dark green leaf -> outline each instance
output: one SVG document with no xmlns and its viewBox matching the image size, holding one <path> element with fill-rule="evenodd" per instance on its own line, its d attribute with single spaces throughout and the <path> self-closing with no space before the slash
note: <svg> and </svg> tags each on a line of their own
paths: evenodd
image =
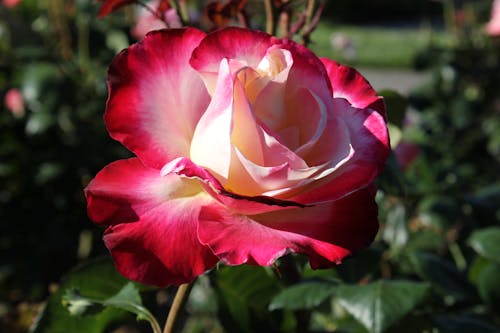
<svg viewBox="0 0 500 333">
<path fill-rule="evenodd" d="M 282 309 L 296 310 L 299 309 L 311 309 L 318 306 L 329 297 L 332 296 L 338 283 L 325 281 L 308 281 L 293 285 L 283 290 L 277 295 L 274 297 L 269 306 L 269 310 Z"/>
<path fill-rule="evenodd" d="M 387 193 L 394 195 L 404 196 L 405 191 L 404 180 L 404 176 L 398 163 L 396 159 L 395 155 L 392 150 L 386 162 L 386 167 L 377 179 L 377 183 L 380 189 Z"/>
<path fill-rule="evenodd" d="M 408 104 L 407 98 L 403 96 L 396 91 L 392 90 L 383 90 L 379 92 L 384 98 L 387 108 L 388 121 L 394 124 L 401 128 L 403 124 L 403 122 Z"/>
<path fill-rule="evenodd" d="M 437 316 L 433 318 L 442 333 L 470 333 L 474 332 L 489 333 L 499 333 L 500 331 L 497 327 L 481 319 L 474 315 L 469 315 L 465 314 L 460 316 Z"/>
<path fill-rule="evenodd" d="M 143 306 L 139 292 L 136 287 L 132 282 L 129 282 L 116 294 L 104 300 L 88 298 L 83 296 L 76 291 L 76 289 L 68 289 L 66 293 L 63 297 L 63 303 L 73 315 L 82 315 L 90 311 L 94 312 L 100 308 L 95 305 L 101 306 L 101 308 L 111 307 L 121 309 L 136 314 L 138 320 L 147 320 L 151 325 L 154 332 L 160 332 L 161 330 L 159 325 L 153 315 Z"/>
<path fill-rule="evenodd" d="M 468 282 L 466 276 L 463 274 L 449 261 L 430 253 L 416 252 L 410 258 L 417 274 L 423 279 L 431 282 L 436 289 L 443 294 L 452 296 L 456 299 L 462 300 L 473 296 L 474 294 L 472 286 Z"/>
<path fill-rule="evenodd" d="M 405 316 L 419 304 L 424 298 L 428 289 L 429 285 L 425 283 L 421 283 L 405 281 L 387 281 L 379 280 L 379 281 L 364 285 L 345 285 L 339 286 L 336 292 L 337 297 L 340 304 L 372 333 L 380 333 Z"/>
<path fill-rule="evenodd" d="M 216 272 L 215 281 L 215 287 L 219 300 L 219 305 L 220 317 L 221 322 L 228 332 L 255 332 L 264 331 L 269 332 L 278 331 L 281 319 L 278 312 L 269 313 L 268 307 L 271 300 L 281 289 L 275 277 L 263 267 L 241 266 L 234 267 L 224 267 Z"/>
<path fill-rule="evenodd" d="M 88 299 L 103 300 L 109 300 L 113 302 L 120 302 L 128 297 L 137 300 L 136 296 L 129 285 L 129 281 L 116 272 L 112 262 L 109 258 L 99 258 L 78 267 L 68 274 L 62 281 L 57 292 L 49 297 L 47 305 L 39 319 L 32 329 L 33 333 L 104 333 L 110 325 L 119 321 L 129 320 L 130 316 L 127 312 L 115 307 L 101 310 L 100 306 L 92 305 L 91 311 L 84 306 L 93 303 Z M 63 305 L 63 296 L 67 291 L 76 289 L 87 297 L 74 310 L 83 313 L 87 311 L 91 313 L 81 317 L 71 315 Z"/>
<path fill-rule="evenodd" d="M 500 263 L 500 227 L 491 227 L 475 231 L 470 237 L 468 241 L 469 245 L 479 254 L 484 257 L 493 261 Z"/>
<path fill-rule="evenodd" d="M 354 255 L 343 260 L 341 265 L 336 266 L 335 269 L 344 282 L 356 283 L 370 274 L 377 270 L 380 264 L 380 260 L 383 253 L 383 249 L 375 243 L 372 246 Z"/>
<path fill-rule="evenodd" d="M 498 312 L 500 308 L 500 265 L 491 262 L 488 266 L 481 270 L 478 276 L 477 282 L 477 286 L 479 294 L 486 304 L 490 305 L 492 309 L 496 310 Z"/>
</svg>

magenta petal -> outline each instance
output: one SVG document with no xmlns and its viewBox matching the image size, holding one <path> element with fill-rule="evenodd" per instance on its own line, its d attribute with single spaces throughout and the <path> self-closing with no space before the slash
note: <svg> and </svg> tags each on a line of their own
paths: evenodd
<svg viewBox="0 0 500 333">
<path fill-rule="evenodd" d="M 201 206 L 214 201 L 202 191 L 197 181 L 181 178 L 174 174 L 160 176 L 159 170 L 146 167 L 136 158 L 120 160 L 109 165 L 99 172 L 85 190 L 87 200 L 89 217 L 96 223 L 109 226 L 104 235 L 104 241 L 111 253 L 118 271 L 128 278 L 144 283 L 161 286 L 186 283 L 215 265 L 218 260 L 208 248 L 200 243 L 197 236 L 198 219 Z"/>
<path fill-rule="evenodd" d="M 238 60 L 241 64 L 256 68 L 261 59 L 264 57 L 268 48 L 279 41 L 278 39 L 260 31 L 231 27 L 212 32 L 208 35 L 193 52 L 190 62 L 192 67 L 201 73 L 208 87 L 215 87 L 220 63 L 222 59 L 230 59 Z"/>
<path fill-rule="evenodd" d="M 241 66 L 245 65 L 255 69 L 266 55 L 267 50 L 274 45 L 278 48 L 289 50 L 293 59 L 293 64 L 286 84 L 290 90 L 306 87 L 323 99 L 331 97 L 331 86 L 323 64 L 317 56 L 306 48 L 292 41 L 285 39 L 279 39 L 264 32 L 234 27 L 229 27 L 209 34 L 194 51 L 190 63 L 202 76 L 209 90 L 213 91 L 217 78 L 217 74 L 221 60 L 226 59 L 236 60 Z"/>
<path fill-rule="evenodd" d="M 350 67 L 341 65 L 332 60 L 325 58 L 321 58 L 321 60 L 324 64 L 331 82 L 334 98 L 345 98 L 354 106 L 358 108 L 371 108 L 377 110 L 385 119 L 385 104 L 382 97 L 378 96 L 376 92 L 365 78 L 356 70 Z"/>
<path fill-rule="evenodd" d="M 179 156 L 189 156 L 190 142 L 199 119 L 206 109 L 210 100 L 208 93 L 198 73 L 191 68 L 189 61 L 193 50 L 206 35 L 202 32 L 193 28 L 156 31 L 148 34 L 142 42 L 133 45 L 116 56 L 109 69 L 108 76 L 109 95 L 105 117 L 106 125 L 111 137 L 119 141 L 138 156 L 143 163 L 151 167 L 159 168 L 172 159 Z"/>
<path fill-rule="evenodd" d="M 345 257 L 369 245 L 373 240 L 378 229 L 377 214 L 377 207 L 374 201 L 374 191 L 370 189 L 364 189 L 335 202 L 308 208 L 295 208 L 251 216 L 244 216 L 236 214 L 231 215 L 225 210 L 217 206 L 204 207 L 200 212 L 199 231 L 199 237 L 201 242 L 208 245 L 217 256 L 226 264 L 237 265 L 244 263 L 258 265 L 270 265 L 279 257 L 289 252 L 307 254 L 310 258 L 312 268 L 328 267 L 339 262 Z"/>
</svg>

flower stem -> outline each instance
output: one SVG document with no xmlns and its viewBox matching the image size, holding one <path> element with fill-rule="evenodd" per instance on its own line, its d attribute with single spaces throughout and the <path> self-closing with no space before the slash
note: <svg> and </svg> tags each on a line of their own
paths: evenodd
<svg viewBox="0 0 500 333">
<path fill-rule="evenodd" d="M 181 312 L 187 300 L 191 290 L 194 284 L 194 280 L 193 282 L 180 285 L 178 288 L 171 306 L 169 311 L 163 333 L 173 333 L 175 328 L 178 323 L 178 319 Z"/>
</svg>

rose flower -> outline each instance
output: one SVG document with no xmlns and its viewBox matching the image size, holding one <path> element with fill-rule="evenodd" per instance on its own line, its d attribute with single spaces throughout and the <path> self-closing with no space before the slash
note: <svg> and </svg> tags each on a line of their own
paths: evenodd
<svg viewBox="0 0 500 333">
<path fill-rule="evenodd" d="M 277 258 L 289 253 L 300 253 L 308 256 L 313 268 L 331 267 L 347 256 L 369 245 L 378 231 L 377 211 L 373 181 L 383 168 L 389 151 L 389 141 L 385 118 L 384 102 L 358 72 L 327 59 L 319 59 L 308 49 L 290 40 L 276 38 L 265 33 L 239 28 L 228 28 L 208 34 L 192 28 L 151 32 L 142 41 L 121 52 L 111 64 L 108 75 L 109 96 L 104 119 L 109 134 L 137 156 L 112 163 L 99 172 L 86 188 L 89 217 L 96 223 L 107 227 L 103 237 L 119 272 L 131 279 L 160 286 L 189 282 L 219 262 L 229 265 L 272 265 Z"/>
</svg>

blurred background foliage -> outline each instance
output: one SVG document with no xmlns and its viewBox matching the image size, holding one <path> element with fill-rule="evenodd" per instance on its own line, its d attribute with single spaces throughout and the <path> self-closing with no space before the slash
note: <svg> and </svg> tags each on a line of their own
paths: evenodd
<svg viewBox="0 0 500 333">
<path fill-rule="evenodd" d="M 491 1 L 358 1 L 327 1 L 322 21 L 312 37 L 311 47 L 321 55 L 359 66 L 410 68 L 426 72 L 426 81 L 407 95 L 388 90 L 378 92 L 386 98 L 393 150 L 384 174 L 380 177 L 378 197 L 381 227 L 378 237 L 371 247 L 330 270 L 312 271 L 301 256 L 284 258 L 275 268 L 241 267 L 219 267 L 197 281 L 188 303 L 183 332 L 499 332 L 500 322 L 500 184 L 498 174 L 500 159 L 500 39 L 484 34 L 484 24 L 489 18 Z M 0 332 L 76 332 L 151 332 L 149 324 L 139 321 L 117 300 L 131 302 L 163 322 L 176 288 L 159 290 L 127 282 L 115 272 L 102 245 L 100 230 L 87 219 L 82 189 L 103 165 L 130 154 L 107 136 L 102 119 L 107 94 L 105 78 L 106 69 L 114 55 L 134 41 L 129 29 L 134 23 L 134 7 L 126 7 L 103 19 L 97 19 L 98 4 L 90 0 L 23 0 L 13 7 L 5 0 L 0 5 L 0 96 L 5 102 L 0 107 Z M 79 317 L 71 316 L 67 308 L 82 296 L 89 305 L 77 310 Z M 190 1 L 192 12 L 202 23 L 205 3 Z M 262 28 L 258 10 L 253 11 L 257 28 Z M 247 7 L 261 8 L 261 1 L 248 1 Z M 355 47 L 356 56 L 349 53 L 349 47 Z M 394 50 L 390 57 L 383 50 Z M 76 287 L 78 294 L 67 292 Z"/>
</svg>

